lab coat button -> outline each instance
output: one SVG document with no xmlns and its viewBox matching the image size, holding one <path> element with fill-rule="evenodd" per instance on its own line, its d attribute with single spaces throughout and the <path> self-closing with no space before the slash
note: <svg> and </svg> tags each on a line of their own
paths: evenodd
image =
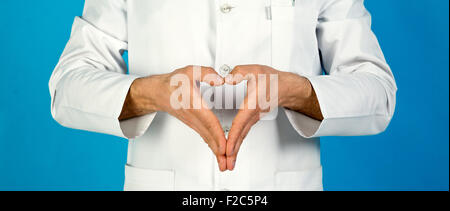
<svg viewBox="0 0 450 211">
<path fill-rule="evenodd" d="M 231 127 L 226 126 L 224 128 L 223 126 L 223 130 L 227 136 L 228 132 L 229 134 L 230 128 Z"/>
<path fill-rule="evenodd" d="M 231 12 L 231 10 L 235 7 L 233 7 L 228 4 L 223 4 L 225 5 L 222 5 L 220 9 L 222 13 L 226 14 L 230 12 Z"/>
<path fill-rule="evenodd" d="M 228 75 L 231 71 L 231 68 L 227 65 L 223 65 L 220 69 L 221 75 L 224 76 Z"/>
</svg>

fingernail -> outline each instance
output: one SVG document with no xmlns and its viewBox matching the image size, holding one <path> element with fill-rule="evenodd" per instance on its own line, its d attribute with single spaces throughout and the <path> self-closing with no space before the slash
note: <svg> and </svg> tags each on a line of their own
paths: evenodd
<svg viewBox="0 0 450 211">
<path fill-rule="evenodd" d="M 232 170 L 234 170 L 236 162 L 236 161 L 235 159 L 232 163 Z"/>
</svg>

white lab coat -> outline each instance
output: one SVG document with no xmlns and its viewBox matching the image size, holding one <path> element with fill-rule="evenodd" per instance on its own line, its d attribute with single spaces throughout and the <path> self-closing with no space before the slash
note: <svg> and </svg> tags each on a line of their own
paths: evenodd
<svg viewBox="0 0 450 211">
<path fill-rule="evenodd" d="M 319 136 L 345 136 L 377 134 L 385 130 L 394 114 L 396 87 L 394 78 L 371 29 L 371 17 L 363 4 L 363 0 L 296 0 L 294 5 L 293 0 L 86 0 L 83 16 L 75 18 L 70 39 L 49 83 L 52 115 L 63 126 L 129 138 L 128 164 L 125 168 L 125 190 L 322 190 L 322 169 L 320 161 Z M 164 73 L 189 65 L 211 66 L 224 76 L 228 72 L 222 72 L 224 65 L 232 67 L 243 64 L 258 64 L 271 66 L 279 70 L 293 72 L 306 77 L 311 81 L 317 95 L 324 118 L 321 122 L 294 111 L 280 109 L 276 118 L 271 120 L 262 120 L 255 125 L 242 145 L 235 170 L 231 172 L 219 173 L 215 157 L 198 134 L 180 121 L 166 113 L 160 112 L 120 122 L 118 118 L 131 83 L 138 77 Z M 229 127 L 236 112 L 232 110 L 215 110 L 223 127 Z M 129 75 L 122 55 L 125 50 L 129 52 Z M 231 10 L 221 10 L 225 4 L 231 5 Z M 215 93 L 223 92 L 222 88 L 216 88 Z M 322 76 L 322 68 L 327 72 Z"/>
</svg>

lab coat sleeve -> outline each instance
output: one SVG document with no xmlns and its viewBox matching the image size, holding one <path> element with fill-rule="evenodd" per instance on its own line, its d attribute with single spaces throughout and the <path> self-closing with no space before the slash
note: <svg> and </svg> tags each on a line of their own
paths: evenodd
<svg viewBox="0 0 450 211">
<path fill-rule="evenodd" d="M 134 138 L 143 134 L 149 126 L 155 115 L 151 114 L 121 122 L 118 119 L 130 87 L 134 80 L 139 77 L 126 74 L 127 68 L 122 56 L 123 52 L 127 49 L 127 16 L 125 0 L 86 0 L 83 15 L 75 18 L 70 39 L 50 79 L 49 84 L 51 99 L 51 112 L 54 119 L 63 126 L 78 129 L 109 134 L 126 138 Z"/>
<path fill-rule="evenodd" d="M 315 91 L 324 117 L 324 121 L 317 121 L 297 112 L 286 110 L 287 116 L 296 130 L 304 137 L 369 135 L 383 132 L 387 127 L 394 113 L 397 87 L 392 73 L 386 61 L 375 36 L 371 29 L 371 16 L 365 8 L 363 0 L 328 0 L 324 5 L 320 13 L 317 29 L 317 36 L 319 48 L 322 55 L 322 60 L 326 75 L 308 77 Z"/>
</svg>

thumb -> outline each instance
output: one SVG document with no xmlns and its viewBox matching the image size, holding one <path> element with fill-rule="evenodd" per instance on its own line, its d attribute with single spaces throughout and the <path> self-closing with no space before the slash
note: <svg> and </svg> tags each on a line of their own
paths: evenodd
<svg viewBox="0 0 450 211">
<path fill-rule="evenodd" d="M 227 75 L 225 79 L 225 83 L 232 85 L 235 85 L 240 83 L 245 80 L 249 81 L 254 80 L 256 80 L 256 75 L 254 70 L 253 72 L 253 69 L 251 65 L 238 65 L 240 66 L 236 66 L 229 75 Z"/>
<path fill-rule="evenodd" d="M 219 75 L 213 68 L 209 67 L 201 67 L 201 82 L 204 82 L 209 84 L 212 86 L 220 86 L 224 84 L 224 78 Z"/>
</svg>

